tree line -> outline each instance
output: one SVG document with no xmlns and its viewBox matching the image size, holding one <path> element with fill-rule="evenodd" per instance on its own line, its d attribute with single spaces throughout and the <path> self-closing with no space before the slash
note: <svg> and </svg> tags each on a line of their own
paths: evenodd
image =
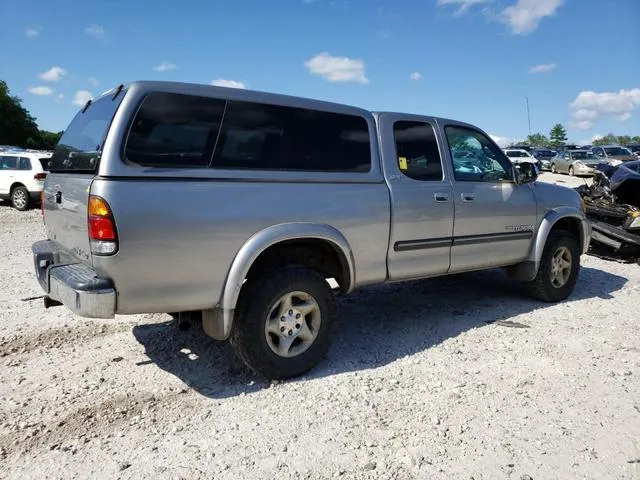
<svg viewBox="0 0 640 480">
<path fill-rule="evenodd" d="M 557 149 L 567 144 L 567 137 L 566 130 L 562 124 L 557 124 L 552 127 L 548 137 L 541 133 L 530 134 L 524 141 L 515 143 L 514 145 L 528 145 L 533 147 Z M 616 144 L 620 145 L 635 144 L 640 144 L 640 136 L 617 135 L 610 133 L 605 136 L 597 139 L 593 141 L 592 145 L 596 146 L 601 145 L 607 145 Z"/>
<path fill-rule="evenodd" d="M 30 149 L 35 149 L 52 150 L 58 142 L 63 132 L 51 132 L 39 129 L 36 123 L 36 119 L 22 105 L 22 101 L 19 97 L 11 95 L 6 82 L 0 79 L 0 145 L 10 145 Z"/>
</svg>

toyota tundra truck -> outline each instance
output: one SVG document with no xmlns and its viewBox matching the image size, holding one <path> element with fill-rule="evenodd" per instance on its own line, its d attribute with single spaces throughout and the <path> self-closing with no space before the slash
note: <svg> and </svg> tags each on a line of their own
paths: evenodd
<svg viewBox="0 0 640 480">
<path fill-rule="evenodd" d="M 80 317 L 112 318 L 116 315 L 165 312 L 201 312 L 204 331 L 216 340 L 230 340 L 245 363 L 260 375 L 273 379 L 292 378 L 313 369 L 330 347 L 332 327 L 339 315 L 335 296 L 369 285 L 410 280 L 501 267 L 540 301 L 557 302 L 569 297 L 576 284 L 582 256 L 592 235 L 578 193 L 568 188 L 538 182 L 534 164 L 514 165 L 483 130 L 459 121 L 405 113 L 373 112 L 349 106 L 261 92 L 193 84 L 143 81 L 120 86 L 87 103 L 75 116 L 53 152 L 44 186 L 42 209 L 48 238 L 32 244 L 36 276 L 45 294 L 45 306 L 62 304 Z"/>
</svg>

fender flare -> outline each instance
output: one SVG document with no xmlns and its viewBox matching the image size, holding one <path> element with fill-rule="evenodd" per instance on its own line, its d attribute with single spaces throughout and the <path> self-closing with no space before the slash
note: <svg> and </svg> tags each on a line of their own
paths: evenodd
<svg viewBox="0 0 640 480">
<path fill-rule="evenodd" d="M 591 237 L 591 228 L 587 220 L 583 211 L 577 208 L 569 206 L 561 206 L 553 209 L 547 212 L 540 223 L 535 233 L 534 238 L 529 255 L 525 261 L 507 268 L 507 272 L 512 279 L 523 281 L 530 281 L 534 279 L 537 274 L 544 249 L 549 235 L 555 225 L 562 219 L 571 218 L 579 221 L 579 229 L 580 237 L 579 241 L 582 253 L 586 253 Z"/>
<path fill-rule="evenodd" d="M 342 233 L 330 225 L 301 222 L 274 225 L 266 228 L 252 235 L 243 245 L 235 256 L 224 282 L 219 302 L 214 309 L 203 310 L 203 327 L 207 334 L 219 340 L 227 340 L 231 331 L 236 305 L 245 279 L 251 267 L 261 254 L 270 247 L 284 241 L 306 239 L 322 240 L 331 243 L 344 262 L 343 268 L 347 269 L 349 276 L 349 281 L 345 291 L 349 292 L 353 290 L 355 285 L 355 265 L 352 250 L 347 240 Z"/>
</svg>

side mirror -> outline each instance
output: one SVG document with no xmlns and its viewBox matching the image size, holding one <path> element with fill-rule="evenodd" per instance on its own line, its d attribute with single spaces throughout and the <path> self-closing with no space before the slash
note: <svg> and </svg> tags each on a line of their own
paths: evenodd
<svg viewBox="0 0 640 480">
<path fill-rule="evenodd" d="M 538 177 L 539 173 L 537 165 L 528 162 L 524 162 L 515 166 L 517 183 L 521 184 L 532 183 L 536 181 Z"/>
</svg>

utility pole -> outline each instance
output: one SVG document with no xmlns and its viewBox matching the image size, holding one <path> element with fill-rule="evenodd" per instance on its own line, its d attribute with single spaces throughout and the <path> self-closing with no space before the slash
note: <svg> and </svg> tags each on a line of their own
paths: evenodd
<svg viewBox="0 0 640 480">
<path fill-rule="evenodd" d="M 528 125 L 529 135 L 530 137 L 532 133 L 531 130 L 531 122 L 530 117 L 529 100 L 527 95 L 526 99 L 527 113 L 528 121 Z"/>
</svg>

